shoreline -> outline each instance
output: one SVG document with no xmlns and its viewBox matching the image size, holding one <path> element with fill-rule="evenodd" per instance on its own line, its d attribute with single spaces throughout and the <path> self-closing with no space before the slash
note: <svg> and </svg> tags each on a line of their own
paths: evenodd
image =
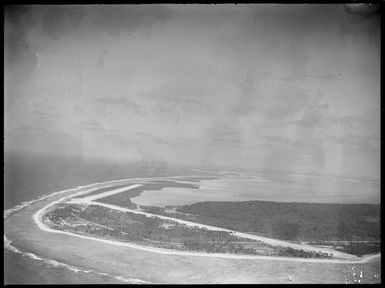
<svg viewBox="0 0 385 288">
<path fill-rule="evenodd" d="M 138 257 L 144 261 L 141 255 L 145 253 L 146 256 L 148 253 L 151 253 L 148 256 L 145 257 L 159 258 L 160 259 L 169 261 L 169 259 L 174 259 L 173 262 L 170 262 L 170 266 L 174 266 L 176 270 L 178 269 L 184 271 L 182 274 L 188 274 L 191 271 L 184 271 L 185 270 L 178 266 L 175 266 L 174 262 L 180 259 L 185 259 L 183 261 L 186 261 L 193 265 L 194 269 L 199 269 L 195 267 L 197 265 L 192 263 L 201 263 L 201 267 L 207 264 L 207 262 L 214 262 L 219 264 L 216 265 L 225 265 L 226 267 L 230 263 L 228 261 L 246 261 L 249 262 L 250 260 L 257 261 L 257 262 L 250 262 L 255 264 L 252 265 L 260 265 L 261 262 L 266 263 L 264 265 L 269 264 L 270 265 L 273 262 L 278 264 L 274 264 L 274 266 L 280 266 L 287 265 L 282 263 L 308 263 L 310 262 L 323 264 L 322 263 L 329 263 L 329 265 L 336 265 L 338 264 L 342 270 L 341 264 L 351 264 L 352 261 L 327 261 L 328 259 L 320 260 L 320 259 L 306 259 L 306 258 L 302 258 L 308 261 L 301 261 L 302 259 L 295 259 L 294 262 L 292 258 L 289 258 L 282 257 L 286 259 L 281 259 L 277 257 L 274 257 L 275 259 L 272 259 L 273 257 L 270 256 L 260 256 L 257 259 L 256 256 L 250 256 L 250 255 L 235 255 L 235 257 L 232 255 L 224 254 L 224 257 L 207 253 L 201 253 L 205 255 L 199 255 L 200 257 L 188 257 L 188 256 L 198 256 L 196 253 L 184 253 L 183 254 L 175 253 L 170 254 L 170 251 L 168 251 L 165 249 L 161 253 L 156 253 L 160 251 L 156 251 L 155 254 L 154 251 L 148 251 L 148 247 L 145 246 L 137 247 L 136 244 L 124 243 L 124 245 L 121 246 L 121 243 L 118 243 L 119 244 L 107 245 L 112 247 L 107 248 L 105 245 L 106 243 L 105 241 L 110 241 L 110 240 L 104 240 L 104 239 L 89 239 L 93 237 L 90 237 L 85 239 L 78 239 L 83 240 L 80 243 L 83 243 L 86 240 L 85 245 L 93 247 L 93 246 L 99 247 L 104 247 L 108 251 L 110 250 L 115 253 L 116 250 L 119 254 L 124 253 L 119 250 L 120 248 L 129 249 L 127 251 L 129 254 L 126 255 L 136 256 L 134 258 L 137 259 Z M 9 212 L 9 210 L 13 210 L 12 213 L 4 213 L 6 218 L 16 212 L 21 210 L 33 210 L 31 207 L 26 209 L 23 209 L 29 206 L 39 206 L 39 205 L 32 205 L 37 202 L 47 202 L 47 199 L 49 199 L 50 201 L 48 203 L 44 203 L 48 205 L 45 205 L 39 209 L 37 212 L 35 210 L 34 213 L 31 214 L 36 215 L 41 215 L 38 213 L 39 211 L 42 212 L 44 209 L 51 206 L 60 201 L 60 200 L 68 199 L 68 198 L 74 197 L 75 195 L 81 195 L 82 194 L 91 193 L 88 191 L 93 189 L 99 189 L 99 188 L 107 187 L 108 185 L 105 185 L 109 183 L 113 183 L 116 184 L 123 181 L 132 181 L 133 179 L 112 180 L 112 181 L 104 182 L 104 183 L 94 183 L 89 185 L 79 186 L 76 188 L 55 192 L 50 194 L 51 195 L 43 196 L 34 201 L 29 201 L 34 203 L 30 203 L 24 206 L 18 204 L 19 208 L 15 207 L 4 212 Z M 205 276 L 203 275 L 201 277 L 194 276 L 194 279 L 190 279 L 191 281 L 186 283 L 206 283 L 212 281 L 212 283 L 220 282 L 220 283 L 255 283 L 261 281 L 261 283 L 266 283 L 266 281 L 273 281 L 274 283 L 286 283 L 286 278 L 280 277 L 274 277 L 274 280 L 271 280 L 269 277 L 271 276 L 260 276 L 259 280 L 256 279 L 255 276 L 245 276 L 241 277 L 234 276 L 231 279 L 230 276 L 227 278 L 223 278 L 223 276 L 221 278 L 216 278 L 217 279 L 215 282 L 215 277 L 212 277 L 209 279 L 203 281 L 198 279 L 204 279 Z M 153 279 L 149 279 L 150 281 L 147 281 L 148 278 L 148 273 L 142 273 L 140 269 L 134 269 L 133 274 L 140 274 L 141 277 L 136 276 L 130 279 L 146 279 L 147 280 L 141 283 L 185 283 L 184 281 L 188 281 L 189 278 L 181 278 L 177 275 L 172 276 L 170 275 L 169 278 L 165 278 L 164 273 L 158 273 L 158 270 L 156 274 L 158 274 L 153 277 Z M 70 236 L 71 238 L 66 237 L 67 240 L 76 243 L 79 241 L 71 238 L 83 238 L 87 236 L 73 234 L 73 235 L 65 235 Z M 60 253 L 60 257 L 67 259 L 71 261 L 65 261 L 65 263 L 71 263 L 71 266 L 73 264 L 73 259 L 70 260 L 67 255 Z M 129 273 L 126 269 L 123 269 L 125 266 L 121 267 L 121 265 L 117 266 L 119 269 L 115 269 L 124 273 L 124 277 L 126 277 L 127 272 Z M 34 249 L 43 252 L 39 247 L 36 247 L 34 243 L 24 243 L 25 241 L 20 241 L 24 243 L 24 246 L 28 244 L 28 248 L 30 245 L 33 245 L 31 247 L 35 247 Z M 108 257 L 109 261 L 112 261 L 112 263 L 122 262 L 114 256 Z M 340 275 L 335 275 L 334 281 L 342 282 Z M 150 264 L 154 266 L 157 266 L 158 264 L 155 264 L 150 259 L 147 261 L 147 258 L 146 259 L 147 262 L 151 262 Z M 58 237 L 52 237 L 58 239 L 56 241 L 63 241 L 62 236 Z M 97 255 L 90 254 L 88 252 L 90 258 L 97 258 Z M 159 179 L 160 178 L 175 178 L 180 176 L 173 176 L 173 177 L 155 177 Z M 55 242 L 47 244 L 52 244 L 52 247 L 49 247 L 55 250 L 54 246 L 58 246 L 54 244 Z M 328 279 L 328 280 L 322 279 L 322 281 L 326 281 L 328 283 L 331 281 L 334 283 L 332 279 Z M 34 221 L 30 223 L 34 223 L 33 226 L 37 227 L 40 232 L 40 227 L 36 226 L 37 225 Z M 107 266 L 104 265 L 106 270 L 111 270 L 111 267 L 107 265 Z M 51 199 L 48 198 L 56 197 L 55 201 L 51 201 Z M 201 270 L 201 268 L 199 270 L 201 270 L 202 274 L 206 273 L 206 270 Z M 59 197 L 67 192 L 69 194 L 62 197 Z M 25 222 L 24 219 L 17 219 L 19 221 Z M 203 262 L 198 258 L 207 259 Z M 34 227 L 27 227 L 35 231 Z M 36 236 L 37 231 L 31 233 Z M 269 260 L 278 260 L 278 261 L 269 261 L 269 262 L 264 262 Z M 104 245 L 101 246 L 95 242 L 98 242 Z M 146 178 L 146 179 L 154 179 L 154 177 Z M 29 211 L 26 211 L 20 214 L 24 214 Z M 218 262 L 218 260 L 225 261 L 225 262 Z M 138 178 L 144 181 L 144 178 Z M 112 246 L 116 246 L 118 249 L 114 248 Z M 98 265 L 91 267 L 100 267 Z M 261 268 L 259 270 L 262 270 L 267 268 Z M 310 283 L 306 281 L 301 283 Z M 38 252 L 37 255 L 40 257 L 40 254 Z M 354 263 L 358 263 L 358 261 L 354 261 Z M 11 230 L 18 230 L 15 228 Z M 57 234 L 48 232 L 50 234 Z M 285 273 L 280 271 L 278 273 Z M 44 240 L 46 237 L 41 238 Z M 157 250 L 162 248 L 156 248 Z M 376 255 L 375 257 L 381 257 Z M 163 270 L 160 267 L 159 270 Z M 107 274 L 113 274 L 108 272 Z M 40 236 L 41 232 L 38 233 Z M 68 250 L 70 247 L 66 248 Z M 215 268 L 210 268 L 211 270 Z M 129 279 L 131 275 L 128 276 Z M 341 280 L 336 280 L 337 278 Z M 30 249 L 27 249 L 28 252 Z M 113 268 L 112 271 L 115 271 Z M 36 218 L 31 220 L 35 220 Z M 95 244 L 90 242 L 94 242 Z M 240 264 L 240 262 L 236 262 Z M 215 267 L 215 265 L 211 267 Z M 156 279 L 155 281 L 152 280 Z M 297 281 L 301 282 L 300 280 Z M 134 252 L 136 250 L 137 252 Z M 47 253 L 44 251 L 44 253 Z M 162 258 L 159 258 L 161 256 Z M 126 260 L 124 262 L 127 262 Z M 135 262 L 136 260 L 133 260 Z M 325 260 L 328 262 L 325 262 Z M 167 281 L 164 280 L 167 279 Z"/>
<path fill-rule="evenodd" d="M 61 267 L 69 270 L 75 273 L 83 272 L 87 274 L 90 273 L 94 273 L 100 276 L 106 276 L 124 283 L 137 284 L 155 284 L 151 282 L 133 278 L 129 278 L 118 275 L 114 275 L 97 271 L 95 270 L 74 266 L 51 259 L 39 256 L 33 253 L 27 252 L 20 249 L 12 245 L 13 241 L 8 239 L 4 233 L 4 249 L 7 249 L 9 251 L 31 259 L 43 262 L 49 266 L 57 268 Z M 98 182 L 86 185 L 82 185 L 77 187 L 54 192 L 48 195 L 44 194 L 36 199 L 28 201 L 24 201 L 10 209 L 6 209 L 4 212 L 4 220 L 11 215 L 27 207 L 32 205 L 37 202 L 45 200 L 53 197 L 57 195 L 64 194 L 70 192 L 75 192 L 75 194 L 71 194 L 62 198 L 72 197 L 72 195 L 80 195 L 89 193 L 93 191 L 102 188 L 100 187 L 96 187 L 89 190 L 83 191 L 76 193 L 79 189 L 82 189 L 86 188 L 100 185 L 104 188 L 115 186 L 119 182 L 131 180 L 130 178 L 126 179 L 113 180 L 106 182 Z M 104 185 L 108 183 L 115 183 L 111 185 Z M 53 205 L 55 205 L 52 203 L 46 206 L 47 207 Z"/>
<path fill-rule="evenodd" d="M 106 276 L 124 283 L 137 284 L 155 284 L 151 282 L 133 278 L 128 278 L 117 275 L 114 275 L 97 271 L 92 269 L 88 269 L 70 265 L 65 263 L 56 261 L 56 260 L 45 258 L 40 257 L 35 254 L 28 252 L 23 251 L 13 246 L 11 241 L 4 236 L 4 242 L 5 248 L 9 251 L 20 255 L 23 257 L 27 257 L 33 260 L 41 261 L 51 267 L 58 268 L 65 268 L 75 273 L 81 272 L 86 274 L 93 273 L 99 276 Z"/>
<path fill-rule="evenodd" d="M 319 250 L 335 253 L 338 255 L 352 257 L 349 259 L 329 259 L 309 258 L 270 256 L 248 255 L 243 255 L 219 253 L 210 253 L 186 251 L 180 251 L 171 249 L 159 248 L 112 240 L 82 235 L 71 232 L 53 229 L 44 224 L 41 218 L 48 208 L 56 204 L 64 201 L 70 198 L 69 203 L 84 203 L 90 205 L 97 205 L 120 211 L 127 211 L 132 213 L 141 214 L 151 217 L 155 217 L 170 220 L 190 226 L 195 226 L 212 230 L 230 232 L 239 237 L 245 237 L 262 241 L 266 241 L 267 240 L 274 243 L 288 243 L 290 247 L 294 246 L 298 249 L 303 248 L 313 249 L 314 252 L 316 248 L 310 246 L 305 248 L 305 246 L 301 244 L 291 243 L 277 239 L 271 239 L 264 237 L 249 234 L 204 224 L 196 223 L 176 218 L 153 214 L 132 209 L 123 208 L 115 205 L 102 203 L 93 201 L 92 200 L 100 198 L 99 194 L 88 197 L 73 199 L 76 197 L 93 192 L 96 188 L 72 194 L 51 203 L 41 209 L 33 215 L 33 219 L 36 225 L 42 230 L 46 232 L 64 234 L 85 239 L 102 242 L 113 245 L 128 247 L 145 251 L 162 254 L 189 256 L 214 257 L 225 258 L 250 259 L 255 259 L 308 262 L 349 263 L 352 261 L 359 263 L 365 261 L 367 259 L 333 250 L 320 248 Z M 101 194 L 109 195 L 111 192 L 105 192 Z M 137 184 L 128 187 L 137 187 Z M 124 189 L 120 187 L 119 191 Z"/>
<path fill-rule="evenodd" d="M 183 252 L 177 250 L 158 248 L 133 244 L 126 242 L 107 240 L 112 245 L 121 245 L 115 243 L 120 243 L 138 249 L 149 251 L 156 253 L 192 256 L 206 256 L 226 258 L 253 259 L 266 259 L 291 261 L 314 262 L 326 262 L 343 263 L 349 263 L 352 261 L 360 262 L 365 260 L 364 258 L 330 249 L 331 248 L 321 248 L 289 242 L 277 239 L 270 238 L 244 233 L 223 228 L 209 225 L 192 222 L 186 220 L 159 215 L 127 208 L 120 207 L 115 205 L 98 202 L 79 199 L 67 201 L 67 203 L 81 203 L 100 206 L 120 211 L 144 215 L 172 221 L 189 226 L 194 227 L 204 228 L 215 231 L 222 231 L 229 232 L 236 237 L 245 238 L 261 241 L 268 244 L 275 243 L 275 245 L 279 246 L 279 244 L 286 245 L 295 249 L 306 249 L 308 251 L 325 251 L 334 253 L 346 258 L 323 259 L 319 258 L 310 258 L 271 256 L 248 255 L 217 253 L 191 252 L 187 251 Z M 104 238 L 99 238 L 88 236 L 90 240 L 98 240 Z M 44 225 L 40 218 L 35 220 L 41 222 L 37 225 Z M 77 235 L 79 234 L 68 232 L 72 235 Z M 55 231 L 59 230 L 51 229 Z"/>
</svg>

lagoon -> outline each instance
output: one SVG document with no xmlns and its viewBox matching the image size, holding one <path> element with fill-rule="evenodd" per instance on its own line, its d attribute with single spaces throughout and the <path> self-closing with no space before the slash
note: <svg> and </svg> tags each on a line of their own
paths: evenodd
<svg viewBox="0 0 385 288">
<path fill-rule="evenodd" d="M 207 201 L 249 201 L 254 200 L 286 202 L 329 203 L 358 204 L 380 204 L 380 183 L 372 181 L 360 181 L 356 179 L 327 178 L 323 177 L 309 177 L 294 175 L 265 175 L 261 174 L 250 177 L 250 175 L 225 175 L 212 180 L 202 180 L 198 182 L 200 186 L 199 189 L 174 187 L 165 187 L 160 190 L 145 190 L 138 196 L 130 199 L 132 202 L 138 205 L 163 207 L 167 206 L 184 205 Z"/>
</svg>

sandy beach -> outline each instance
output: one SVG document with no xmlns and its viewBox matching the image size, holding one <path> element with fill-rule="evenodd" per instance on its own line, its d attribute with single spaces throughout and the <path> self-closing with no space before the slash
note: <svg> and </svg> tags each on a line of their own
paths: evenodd
<svg viewBox="0 0 385 288">
<path fill-rule="evenodd" d="M 290 261 L 283 261 L 267 259 L 245 259 L 210 257 L 196 257 L 180 255 L 170 255 L 151 252 L 123 246 L 111 245 L 107 243 L 61 234 L 42 231 L 35 223 L 32 216 L 40 210 L 51 203 L 74 193 L 73 190 L 35 203 L 12 214 L 5 219 L 5 234 L 15 247 L 49 259 L 92 270 L 153 283 L 289 283 L 288 276 L 292 278 L 291 283 L 345 283 L 346 279 L 352 276 L 352 263 L 341 263 Z M 363 283 L 380 283 L 380 279 L 373 276 L 380 274 L 380 257 L 376 257 L 367 263 L 356 263 L 365 271 Z"/>
<path fill-rule="evenodd" d="M 285 247 L 290 247 L 294 249 L 301 249 L 307 251 L 314 251 L 326 253 L 333 253 L 334 257 L 341 259 L 319 259 L 278 257 L 237 255 L 233 255 L 214 253 L 191 253 L 145 247 L 139 247 L 135 245 L 135 248 L 163 254 L 176 254 L 194 256 L 207 256 L 227 258 L 246 258 L 261 259 L 278 260 L 294 261 L 317 262 L 340 262 L 353 261 L 360 262 L 366 260 L 353 255 L 327 248 L 321 247 L 315 247 L 298 243 L 294 243 L 286 241 L 259 236 L 213 226 L 193 222 L 179 219 L 150 213 L 131 209 L 124 208 L 114 205 L 89 200 L 90 197 L 86 197 L 81 199 L 74 199 L 66 202 L 68 203 L 94 205 L 125 212 L 144 215 L 148 217 L 154 217 L 179 223 L 191 227 L 197 227 L 215 231 L 219 231 L 228 232 L 235 236 L 254 240 L 258 240 L 271 245 Z M 57 231 L 46 226 L 40 221 L 40 216 L 44 214 L 44 208 L 37 212 L 33 217 L 36 224 L 44 231 L 49 231 L 55 233 L 66 233 L 68 232 Z M 108 242 L 120 246 L 124 245 L 134 247 L 130 244 L 119 242 L 112 243 L 112 241 Z M 78 236 L 72 233 L 67 233 L 74 236 Z M 93 239 L 90 236 L 89 239 Z"/>
</svg>

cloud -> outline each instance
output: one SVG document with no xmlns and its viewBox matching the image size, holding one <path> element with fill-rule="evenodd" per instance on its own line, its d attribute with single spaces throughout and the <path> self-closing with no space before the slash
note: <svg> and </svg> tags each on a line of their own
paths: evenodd
<svg viewBox="0 0 385 288">
<path fill-rule="evenodd" d="M 45 131 L 28 127 L 13 130 L 14 126 L 27 125 L 67 132 L 79 138 L 79 153 L 102 154 L 112 150 L 117 157 L 123 158 L 141 148 L 147 153 L 157 153 L 166 159 L 176 159 L 187 164 L 192 160 L 208 158 L 235 167 L 266 165 L 272 168 L 306 167 L 318 162 L 322 173 L 322 149 L 335 170 L 342 169 L 344 164 L 334 165 L 334 155 L 339 155 L 344 147 L 367 137 L 375 144 L 379 142 L 379 123 L 340 117 L 348 115 L 361 115 L 379 121 L 379 63 L 379 42 L 369 41 L 371 33 L 379 39 L 379 21 L 348 14 L 341 5 L 227 5 L 223 7 L 196 5 L 148 5 L 83 5 L 79 6 L 31 6 L 6 9 L 5 61 L 6 79 L 12 79 L 14 85 L 6 85 L 7 130 L 19 135 L 19 145 L 29 145 L 29 138 L 36 139 L 35 149 L 43 149 Z M 343 140 L 341 145 L 325 139 L 327 134 Z M 107 137 L 113 130 L 119 136 Z M 342 37 L 345 33 L 347 37 L 343 47 Z M 331 145 L 336 152 L 328 154 Z M 60 113 L 60 118 L 53 118 L 56 112 Z M 364 153 L 364 144 L 359 152 Z M 351 156 L 355 157 L 353 146 Z M 134 134 L 139 131 L 147 134 Z"/>
<path fill-rule="evenodd" d="M 37 66 L 37 57 L 35 49 L 28 40 L 20 38 L 18 35 L 14 35 L 6 31 L 5 34 L 4 52 L 5 68 L 5 82 L 8 85 L 19 85 L 21 81 L 25 81 L 32 75 L 35 70 Z"/>
<path fill-rule="evenodd" d="M 309 98 L 304 89 L 293 86 L 289 84 L 282 84 L 279 89 L 274 98 L 272 96 L 271 104 L 271 108 L 267 112 L 267 116 L 271 118 L 278 119 L 285 119 L 303 110 Z"/>
<path fill-rule="evenodd" d="M 16 126 L 15 130 L 20 132 L 33 133 L 44 134 L 48 134 L 48 132 L 45 128 L 37 127 L 26 125 L 23 126 L 17 127 Z"/>
<path fill-rule="evenodd" d="M 143 108 L 134 102 L 126 99 L 127 98 L 120 97 L 122 98 L 100 98 L 96 100 L 97 102 L 106 104 L 110 105 L 114 105 L 124 107 L 128 109 L 132 112 L 136 114 L 142 114 L 145 112 Z"/>
<path fill-rule="evenodd" d="M 4 144 L 6 149 L 16 151 L 29 151 L 35 153 L 51 153 L 64 155 L 68 153 L 74 155 L 82 153 L 82 142 L 79 138 L 64 132 L 50 130 L 43 128 L 26 125 L 15 128 L 14 130 L 8 132 Z"/>
<path fill-rule="evenodd" d="M 81 121 L 77 123 L 80 125 L 81 129 L 86 130 L 98 132 L 108 132 L 108 130 L 104 128 L 103 128 L 101 124 L 95 121 Z"/>
<path fill-rule="evenodd" d="M 173 14 L 169 8 L 162 5 L 105 5 L 101 6 L 88 7 L 87 11 L 92 18 L 92 24 L 95 28 L 104 30 L 113 34 L 119 34 L 123 32 L 130 32 L 138 30 L 145 33 L 149 33 L 150 29 L 166 22 Z"/>
<path fill-rule="evenodd" d="M 306 74 L 303 76 L 310 78 L 316 78 L 324 80 L 329 80 L 329 81 L 333 79 L 332 75 L 330 74 L 332 73 L 329 73 L 324 75 L 310 74 Z"/>
<path fill-rule="evenodd" d="M 352 135 L 364 137 L 368 139 L 379 139 L 380 133 L 380 122 L 378 118 L 377 120 L 365 117 L 353 115 L 348 115 L 350 116 L 340 117 L 337 124 L 342 128 L 345 133 L 343 134 L 352 134 Z"/>
<path fill-rule="evenodd" d="M 295 122 L 296 124 L 309 127 L 315 127 L 319 125 L 323 117 L 322 112 L 319 110 L 310 110 L 312 111 L 307 111 L 305 112 L 300 120 Z"/>
<path fill-rule="evenodd" d="M 369 122 L 374 122 L 370 119 L 368 119 L 354 115 L 347 115 L 349 116 L 340 117 L 339 120 L 340 124 L 346 125 L 348 126 L 357 125 Z"/>
<path fill-rule="evenodd" d="M 165 85 L 163 86 L 143 94 L 144 97 L 154 103 L 153 105 L 154 111 L 158 111 L 162 113 L 177 113 L 200 114 L 205 113 L 211 111 L 207 101 L 202 98 L 205 94 L 202 88 L 194 86 L 186 85 Z"/>
<path fill-rule="evenodd" d="M 82 121 L 78 122 L 81 126 L 90 127 L 101 127 L 100 123 L 99 123 L 95 121 Z"/>
<path fill-rule="evenodd" d="M 24 133 L 37 136 L 36 135 L 38 134 L 47 138 L 69 137 L 71 136 L 69 134 L 59 131 L 55 131 L 41 127 L 34 126 L 28 125 L 24 125 L 22 126 L 17 127 L 13 130 L 17 133 L 21 133 L 24 134 Z M 22 144 L 24 143 L 19 143 Z"/>
<path fill-rule="evenodd" d="M 251 75 L 249 75 L 240 83 L 239 87 L 241 91 L 241 96 L 238 103 L 234 106 L 234 113 L 240 115 L 249 114 L 255 111 L 256 100 L 258 100 L 258 95 L 253 82 Z"/>
<path fill-rule="evenodd" d="M 288 137 L 279 136 L 273 135 L 265 135 L 267 136 L 262 136 L 266 142 L 271 143 L 272 143 L 285 146 L 292 144 L 291 139 Z"/>
<path fill-rule="evenodd" d="M 213 148 L 236 147 L 240 147 L 243 143 L 242 134 L 240 131 L 240 127 L 237 127 L 237 123 L 233 122 L 224 122 L 214 126 L 209 129 L 206 135 L 206 146 Z"/>
<path fill-rule="evenodd" d="M 324 104 L 319 105 L 320 108 L 328 110 L 327 109 L 329 108 L 329 104 L 326 103 Z"/>
<path fill-rule="evenodd" d="M 278 78 L 281 79 L 279 80 L 286 82 L 293 82 L 294 78 L 285 76 L 282 76 Z"/>
<path fill-rule="evenodd" d="M 135 31 L 140 31 L 143 35 L 147 35 L 153 27 L 156 27 L 166 22 L 173 14 L 168 7 L 157 5 L 21 5 L 6 7 L 5 14 L 7 23 L 6 27 L 7 31 L 6 35 L 11 34 L 14 39 L 20 40 L 23 44 L 29 44 L 35 47 L 39 52 L 59 40 L 79 32 L 83 32 L 92 37 L 96 34 L 106 32 L 113 37 L 120 36 L 122 32 L 126 32 L 131 33 Z M 11 54 L 18 54 L 20 49 L 9 49 Z"/>
<path fill-rule="evenodd" d="M 22 6 L 11 6 L 6 8 L 7 30 L 6 35 L 23 43 L 23 45 L 28 45 L 33 48 L 38 52 L 43 49 L 48 45 L 71 33 L 79 30 L 83 21 L 85 7 L 80 5 L 49 5 L 45 6 L 39 5 L 26 5 Z M 21 53 L 18 50 L 11 52 L 16 55 Z M 35 39 L 32 39 L 32 34 Z"/>
<path fill-rule="evenodd" d="M 378 15 L 380 11 L 380 5 L 378 4 L 370 3 L 366 4 L 362 3 L 356 3 L 352 4 L 346 4 L 344 5 L 345 9 L 348 13 L 358 15 L 365 18 L 369 17 L 373 17 Z"/>
<path fill-rule="evenodd" d="M 60 114 L 58 113 L 53 113 L 47 112 L 40 110 L 35 110 L 31 112 L 30 113 L 30 114 L 35 115 L 41 117 L 60 117 Z"/>
<path fill-rule="evenodd" d="M 74 31 L 78 30 L 83 22 L 85 7 L 76 5 L 54 5 L 50 6 L 46 6 L 41 8 L 43 10 L 40 18 L 42 26 L 45 36 L 46 36 L 53 40 L 57 40 L 61 38 Z"/>
<path fill-rule="evenodd" d="M 109 53 L 107 49 L 104 49 L 102 50 L 97 62 L 97 67 L 103 67 L 104 65 L 104 60 L 105 58 L 108 54 Z"/>
<path fill-rule="evenodd" d="M 194 99 L 173 98 L 169 98 L 167 99 L 163 99 L 158 101 L 155 107 L 155 109 L 160 110 L 164 112 L 181 112 L 195 114 L 199 114 L 205 111 L 208 111 L 205 106 L 204 104 L 199 101 Z"/>
<path fill-rule="evenodd" d="M 141 132 L 137 132 L 136 134 L 135 132 L 135 138 L 139 139 L 137 140 L 142 140 L 146 142 L 159 143 L 161 143 L 165 140 L 161 139 L 163 138 L 157 137 L 148 133 Z"/>
<path fill-rule="evenodd" d="M 297 77 L 301 75 L 305 69 L 308 58 L 305 48 L 306 46 L 306 37 L 308 36 L 311 25 L 311 20 L 315 13 L 322 14 L 323 7 L 312 5 L 254 5 L 249 7 L 252 21 L 245 21 L 245 25 L 240 33 L 241 40 L 240 44 L 250 43 L 254 43 L 259 51 L 263 56 L 260 62 L 269 63 L 266 67 L 275 62 L 285 65 L 285 72 L 293 77 Z M 250 61 L 246 65 L 259 65 L 261 64 Z M 247 69 L 256 69 L 251 67 Z M 263 41 L 258 40 L 263 39 Z"/>
</svg>

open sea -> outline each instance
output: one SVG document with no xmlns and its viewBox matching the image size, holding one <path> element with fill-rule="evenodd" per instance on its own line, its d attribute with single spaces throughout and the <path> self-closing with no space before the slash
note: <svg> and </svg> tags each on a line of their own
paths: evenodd
<svg viewBox="0 0 385 288">
<path fill-rule="evenodd" d="M 338 203 L 380 203 L 380 186 L 378 182 L 356 181 L 342 181 L 330 178 L 323 179 L 299 175 L 265 174 L 248 178 L 247 174 L 243 174 L 242 179 L 224 179 L 220 176 L 216 180 L 205 182 L 208 186 L 200 189 L 167 187 L 162 189 L 162 193 L 153 190 L 145 191 L 132 201 L 138 204 L 159 206 L 172 205 L 184 205 L 202 201 L 240 201 L 257 200 Z M 118 163 L 114 161 L 106 161 L 86 160 L 76 157 L 66 157 L 54 155 L 44 155 L 5 153 L 4 200 L 4 210 L 11 209 L 23 202 L 31 201 L 52 193 L 98 182 L 141 177 L 175 176 L 180 175 L 196 175 L 219 176 L 211 173 L 207 174 L 202 170 L 198 171 L 191 170 L 187 167 L 170 167 L 163 163 L 147 161 L 132 163 Z M 132 279 L 123 279 L 116 275 L 108 275 L 97 271 L 83 270 L 47 259 L 42 259 L 35 255 L 14 248 L 7 238 L 4 238 L 4 284 L 109 284 L 139 283 Z"/>
<path fill-rule="evenodd" d="M 4 177 L 4 210 L 10 209 L 23 202 L 31 201 L 43 196 L 59 191 L 93 183 L 127 178 L 165 176 L 195 174 L 187 169 L 180 167 L 168 167 L 161 163 L 152 162 L 122 163 L 84 160 L 76 157 L 65 157 L 54 155 L 46 155 L 20 154 L 8 152 L 5 154 Z M 121 279 L 115 275 L 105 275 L 91 271 L 85 271 L 46 259 L 37 259 L 36 255 L 29 255 L 27 251 L 18 251 L 9 246 L 5 238 L 4 249 L 4 284 L 110 284 L 114 283 L 119 284 L 136 283 L 128 279 Z"/>
</svg>

